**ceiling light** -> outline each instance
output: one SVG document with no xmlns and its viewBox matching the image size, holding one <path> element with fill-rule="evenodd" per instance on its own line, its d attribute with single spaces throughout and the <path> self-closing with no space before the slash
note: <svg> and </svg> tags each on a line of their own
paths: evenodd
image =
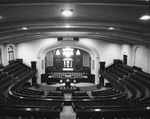
<svg viewBox="0 0 150 119">
<path fill-rule="evenodd" d="M 150 19 L 150 15 L 144 15 L 138 19 L 142 20 L 149 20 Z"/>
<path fill-rule="evenodd" d="M 143 20 L 150 20 L 150 0 L 146 0 L 148 4 L 148 14 L 144 15 L 138 19 Z"/>
<path fill-rule="evenodd" d="M 72 16 L 73 12 L 73 10 L 61 10 L 62 15 L 66 17 L 68 17 Z"/>
<path fill-rule="evenodd" d="M 26 27 L 22 27 L 22 30 L 28 30 L 28 28 Z"/>
<path fill-rule="evenodd" d="M 64 27 L 69 28 L 70 28 L 70 25 L 67 25 Z"/>
<path fill-rule="evenodd" d="M 107 29 L 111 30 L 114 30 L 114 27 L 110 27 Z"/>
<path fill-rule="evenodd" d="M 0 20 L 1 19 L 4 17 L 0 16 Z"/>
</svg>

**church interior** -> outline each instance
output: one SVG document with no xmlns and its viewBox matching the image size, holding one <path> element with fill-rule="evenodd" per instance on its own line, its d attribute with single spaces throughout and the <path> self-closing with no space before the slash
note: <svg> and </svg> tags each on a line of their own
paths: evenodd
<svg viewBox="0 0 150 119">
<path fill-rule="evenodd" d="M 0 119 L 150 119 L 150 0 L 83 0 L 0 0 Z"/>
</svg>

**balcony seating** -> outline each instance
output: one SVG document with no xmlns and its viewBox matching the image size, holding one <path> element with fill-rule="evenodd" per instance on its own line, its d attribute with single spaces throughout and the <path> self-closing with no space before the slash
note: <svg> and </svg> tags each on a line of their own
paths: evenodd
<svg viewBox="0 0 150 119">
<path fill-rule="evenodd" d="M 12 85 L 12 83 L 15 79 L 12 77 L 4 73 L 1 73 L 0 84 L 0 95 L 4 95 L 2 94 L 7 90 L 10 85 L 11 83 Z"/>
<path fill-rule="evenodd" d="M 150 80 L 148 80 L 145 76 L 139 75 L 139 72 L 134 73 L 136 74 L 131 74 L 130 77 L 138 81 L 144 85 L 150 90 Z"/>
<path fill-rule="evenodd" d="M 119 78 L 123 78 L 124 77 L 123 73 L 120 72 L 113 68 L 112 67 L 109 71 L 113 73 L 119 77 Z"/>
<path fill-rule="evenodd" d="M 135 70 L 127 65 L 119 64 L 117 65 L 122 68 L 131 73 L 135 72 L 133 71 Z"/>
<path fill-rule="evenodd" d="M 143 72 L 137 71 L 139 72 L 136 72 L 137 75 L 148 80 L 150 79 L 150 74 Z"/>
<path fill-rule="evenodd" d="M 8 65 L 4 67 L 3 67 L 2 71 L 0 75 L 0 93 L 3 94 L 8 88 L 8 87 L 12 85 L 13 83 L 14 82 L 20 78 L 25 76 L 27 73 L 27 76 L 30 72 L 31 71 L 30 68 L 29 68 L 26 66 L 18 62 L 14 62 L 16 61 L 13 62 Z"/>
<path fill-rule="evenodd" d="M 20 65 L 18 64 L 20 63 L 12 63 L 4 67 L 3 68 L 3 72 L 7 72 L 12 69 Z"/>
<path fill-rule="evenodd" d="M 20 78 L 24 75 L 25 75 L 28 70 L 31 70 L 29 68 L 25 67 L 25 66 L 18 63 L 14 63 L 12 64 L 11 64 L 5 67 L 8 67 L 6 68 L 4 67 L 3 71 L 9 75 L 10 75 L 16 78 Z"/>
<path fill-rule="evenodd" d="M 137 95 L 137 88 L 131 84 L 127 81 L 125 80 L 121 80 L 121 82 L 123 82 L 125 84 L 127 88 L 130 93 L 128 96 L 129 98 L 133 100 L 136 99 Z"/>
<path fill-rule="evenodd" d="M 2 72 L 1 72 L 0 76 L 0 80 L 7 76 L 7 74 Z"/>
<path fill-rule="evenodd" d="M 120 67 L 116 66 L 114 66 L 114 69 L 118 71 L 124 75 L 128 75 L 130 73 L 128 71 Z"/>
<path fill-rule="evenodd" d="M 19 70 L 23 68 L 23 66 L 19 65 L 15 67 L 10 69 L 11 70 L 9 70 L 6 72 L 10 75 Z"/>
<path fill-rule="evenodd" d="M 126 88 L 123 84 L 122 85 L 118 79 L 114 79 L 114 78 L 111 74 L 110 75 L 108 71 L 103 71 L 105 72 L 101 72 L 101 75 L 107 79 L 114 87 L 122 92 L 125 92 Z"/>
<path fill-rule="evenodd" d="M 119 77 L 117 75 L 110 71 L 104 71 L 106 72 L 115 80 L 117 80 L 115 81 L 119 80 Z"/>
<path fill-rule="evenodd" d="M 6 76 L 0 80 L 0 86 L 4 84 L 5 83 L 9 82 L 12 78 L 11 76 Z"/>
<path fill-rule="evenodd" d="M 132 85 L 136 87 L 139 92 L 139 99 L 145 98 L 146 96 L 146 87 L 137 81 L 131 78 L 125 78 L 125 80 L 132 84 Z"/>
</svg>

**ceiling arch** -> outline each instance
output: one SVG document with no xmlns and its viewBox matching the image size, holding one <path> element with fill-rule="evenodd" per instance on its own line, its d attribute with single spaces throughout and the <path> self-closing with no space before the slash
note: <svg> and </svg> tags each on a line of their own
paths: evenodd
<svg viewBox="0 0 150 119">
<path fill-rule="evenodd" d="M 58 36 L 64 37 L 68 34 L 73 37 L 81 37 L 93 38 L 99 40 L 103 40 L 111 42 L 132 44 L 137 45 L 150 45 L 150 24 L 149 20 L 147 21 L 142 21 L 138 19 L 144 14 L 148 14 L 149 10 L 148 2 L 145 0 L 112 0 L 114 1 L 106 0 L 91 0 L 93 1 L 87 0 L 88 1 L 82 0 L 53 0 L 49 1 L 45 0 L 38 0 L 34 1 L 34 0 L 29 1 L 21 0 L 0 0 L 0 44 L 15 43 L 25 42 L 38 39 L 56 37 L 60 37 Z M 61 14 L 61 10 L 67 8 L 72 9 L 73 13 L 72 17 L 65 18 Z M 109 30 L 109 27 L 113 27 L 115 30 Z M 70 26 L 69 28 L 66 28 L 66 24 Z M 21 28 L 28 28 L 25 30 Z"/>
<path fill-rule="evenodd" d="M 37 55 L 37 65 L 38 71 L 41 71 L 38 73 L 38 77 L 40 77 L 43 72 L 44 74 L 45 68 L 42 67 L 45 66 L 41 63 L 44 63 L 44 60 L 46 53 L 50 51 L 55 49 L 62 48 L 69 46 L 73 48 L 77 48 L 85 51 L 89 53 L 91 58 L 91 62 L 94 62 L 90 64 L 92 65 L 91 72 L 93 74 L 95 74 L 95 81 L 96 85 L 99 81 L 98 82 L 99 67 L 99 63 L 100 59 L 98 51 L 92 46 L 85 44 L 81 43 L 83 42 L 75 41 L 58 41 L 60 42 L 56 42 L 50 45 L 45 46 L 40 49 Z"/>
</svg>

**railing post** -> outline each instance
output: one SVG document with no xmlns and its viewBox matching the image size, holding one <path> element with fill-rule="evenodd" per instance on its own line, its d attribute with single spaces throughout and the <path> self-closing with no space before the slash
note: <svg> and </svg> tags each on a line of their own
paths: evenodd
<svg viewBox="0 0 150 119">
<path fill-rule="evenodd" d="M 16 61 L 23 63 L 23 59 L 16 59 Z"/>
<path fill-rule="evenodd" d="M 105 62 L 100 62 L 100 71 L 99 74 L 100 72 L 105 70 Z M 99 83 L 100 81 L 100 86 L 104 86 L 104 78 L 101 74 L 99 79 L 100 79 Z"/>
<path fill-rule="evenodd" d="M 32 71 L 33 70 L 37 69 L 36 68 L 36 61 L 32 61 L 31 64 Z"/>
<path fill-rule="evenodd" d="M 32 78 L 32 84 L 34 87 L 37 83 L 37 78 L 38 77 L 34 76 Z M 36 61 L 33 61 L 32 60 L 31 65 L 32 70 L 36 70 Z"/>
</svg>

